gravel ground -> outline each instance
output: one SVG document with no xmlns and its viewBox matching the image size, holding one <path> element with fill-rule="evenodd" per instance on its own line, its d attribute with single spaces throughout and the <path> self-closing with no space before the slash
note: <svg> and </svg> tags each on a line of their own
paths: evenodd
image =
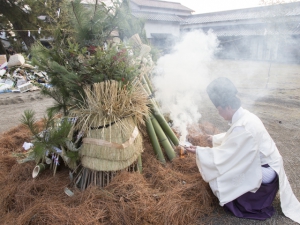
<svg viewBox="0 0 300 225">
<path fill-rule="evenodd" d="M 17 93 L 0 93 L 0 125 L 1 123 L 0 130 L 0 136 L 1 133 L 10 129 L 20 124 L 20 120 L 25 110 L 34 110 L 36 114 L 36 118 L 39 119 L 45 115 L 47 107 L 51 106 L 53 103 L 53 99 L 41 95 L 39 91 L 33 91 L 35 92 Z"/>
</svg>

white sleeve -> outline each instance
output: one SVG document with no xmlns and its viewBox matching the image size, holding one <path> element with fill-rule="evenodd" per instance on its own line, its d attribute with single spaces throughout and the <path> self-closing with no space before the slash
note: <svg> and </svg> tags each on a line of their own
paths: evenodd
<svg viewBox="0 0 300 225">
<path fill-rule="evenodd" d="M 233 168 L 235 170 L 239 168 L 245 168 L 251 165 L 252 161 L 257 157 L 258 151 L 256 144 L 253 137 L 250 132 L 244 130 L 240 132 L 231 132 L 227 138 L 222 142 L 220 146 L 215 147 L 211 148 L 205 147 L 196 147 L 196 161 L 201 174 L 204 180 L 208 182 L 222 175 Z"/>
<path fill-rule="evenodd" d="M 226 134 L 226 132 L 222 133 L 216 135 L 213 135 L 213 139 L 212 140 L 213 147 L 217 147 L 221 145 L 222 141 L 223 141 Z M 245 128 L 242 126 L 237 126 L 239 127 L 235 127 L 232 131 L 233 132 L 241 132 L 245 131 Z"/>
<path fill-rule="evenodd" d="M 218 135 L 213 135 L 212 141 L 213 147 L 217 147 L 217 146 L 221 145 L 222 142 L 226 134 L 225 131 L 224 133 L 216 134 Z"/>
</svg>

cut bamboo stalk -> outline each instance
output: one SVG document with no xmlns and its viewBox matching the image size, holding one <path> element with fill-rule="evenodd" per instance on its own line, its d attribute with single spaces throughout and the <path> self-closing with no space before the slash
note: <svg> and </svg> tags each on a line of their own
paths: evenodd
<svg viewBox="0 0 300 225">
<path fill-rule="evenodd" d="M 137 167 L 138 172 L 141 173 L 142 173 L 142 160 L 141 153 L 138 158 Z"/>
<path fill-rule="evenodd" d="M 97 185 L 97 176 L 96 178 L 97 171 L 94 171 L 93 177 L 94 181 L 94 183 L 93 181 L 94 185 Z"/>
<path fill-rule="evenodd" d="M 107 180 L 106 185 L 108 185 L 110 180 L 109 177 L 109 173 L 107 171 L 106 176 L 107 174 Z"/>
<path fill-rule="evenodd" d="M 87 175 L 86 188 L 89 186 L 90 182 L 90 175 L 91 173 L 88 169 L 87 171 Z"/>
<path fill-rule="evenodd" d="M 54 162 L 54 169 L 53 176 L 55 176 L 57 169 L 57 163 Z"/>
<path fill-rule="evenodd" d="M 176 154 L 169 141 L 163 130 L 154 116 L 153 118 L 152 116 L 151 121 L 153 126 L 156 134 L 167 155 L 169 159 L 169 160 L 173 160 L 176 156 Z"/>
<path fill-rule="evenodd" d="M 149 95 L 152 95 L 153 92 L 151 90 L 151 88 L 150 88 L 148 83 L 144 76 L 142 78 L 143 84 L 145 88 L 145 89 Z"/>
<path fill-rule="evenodd" d="M 32 177 L 35 178 L 42 173 L 45 169 L 49 167 L 49 165 L 47 164 L 41 163 L 37 165 L 36 165 L 32 173 Z"/>
<path fill-rule="evenodd" d="M 146 120 L 146 126 L 147 132 L 149 136 L 151 143 L 157 158 L 158 158 L 158 160 L 164 164 L 166 163 L 163 153 L 158 140 L 154 129 L 152 124 L 151 119 L 149 116 Z"/>
<path fill-rule="evenodd" d="M 88 170 L 86 169 L 85 168 L 84 173 L 85 177 L 84 175 L 85 180 L 84 178 L 83 188 L 84 186 L 83 190 L 85 190 L 87 187 L 88 177 L 89 173 L 88 175 Z"/>
<path fill-rule="evenodd" d="M 112 172 L 112 180 L 114 177 L 115 172 Z"/>
<path fill-rule="evenodd" d="M 105 185 L 105 172 L 102 171 L 102 187 L 106 186 Z"/>
<path fill-rule="evenodd" d="M 146 81 L 151 92 L 153 93 L 153 90 L 150 79 L 149 78 L 147 73 L 143 75 L 145 76 L 144 77 Z"/>
<path fill-rule="evenodd" d="M 103 184 L 102 179 L 103 175 L 102 177 L 103 173 L 104 172 L 100 171 L 100 186 L 101 188 Z"/>
<path fill-rule="evenodd" d="M 100 173 L 102 172 L 97 172 L 97 186 L 98 186 L 102 187 L 100 185 Z"/>
<path fill-rule="evenodd" d="M 179 141 L 178 139 L 169 125 L 166 121 L 164 117 L 157 111 L 154 108 L 154 113 L 153 113 L 156 119 L 160 125 L 164 132 L 171 140 L 174 145 L 177 146 L 179 145 Z"/>
</svg>

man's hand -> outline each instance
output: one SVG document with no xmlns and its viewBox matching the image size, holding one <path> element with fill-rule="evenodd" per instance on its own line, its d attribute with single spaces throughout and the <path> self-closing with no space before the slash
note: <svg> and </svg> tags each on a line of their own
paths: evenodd
<svg viewBox="0 0 300 225">
<path fill-rule="evenodd" d="M 185 151 L 186 149 L 187 151 L 192 153 L 196 153 L 196 150 L 197 146 L 194 146 L 192 145 L 188 147 L 185 147 Z"/>
</svg>

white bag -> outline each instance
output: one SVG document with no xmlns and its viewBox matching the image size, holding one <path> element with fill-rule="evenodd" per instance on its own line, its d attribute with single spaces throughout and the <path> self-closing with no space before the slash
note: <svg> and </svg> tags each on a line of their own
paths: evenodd
<svg viewBox="0 0 300 225">
<path fill-rule="evenodd" d="M 19 66 L 23 65 L 25 62 L 25 58 L 20 54 L 14 54 L 16 55 L 11 55 L 8 62 L 8 66 L 7 64 L 8 67 Z"/>
</svg>

